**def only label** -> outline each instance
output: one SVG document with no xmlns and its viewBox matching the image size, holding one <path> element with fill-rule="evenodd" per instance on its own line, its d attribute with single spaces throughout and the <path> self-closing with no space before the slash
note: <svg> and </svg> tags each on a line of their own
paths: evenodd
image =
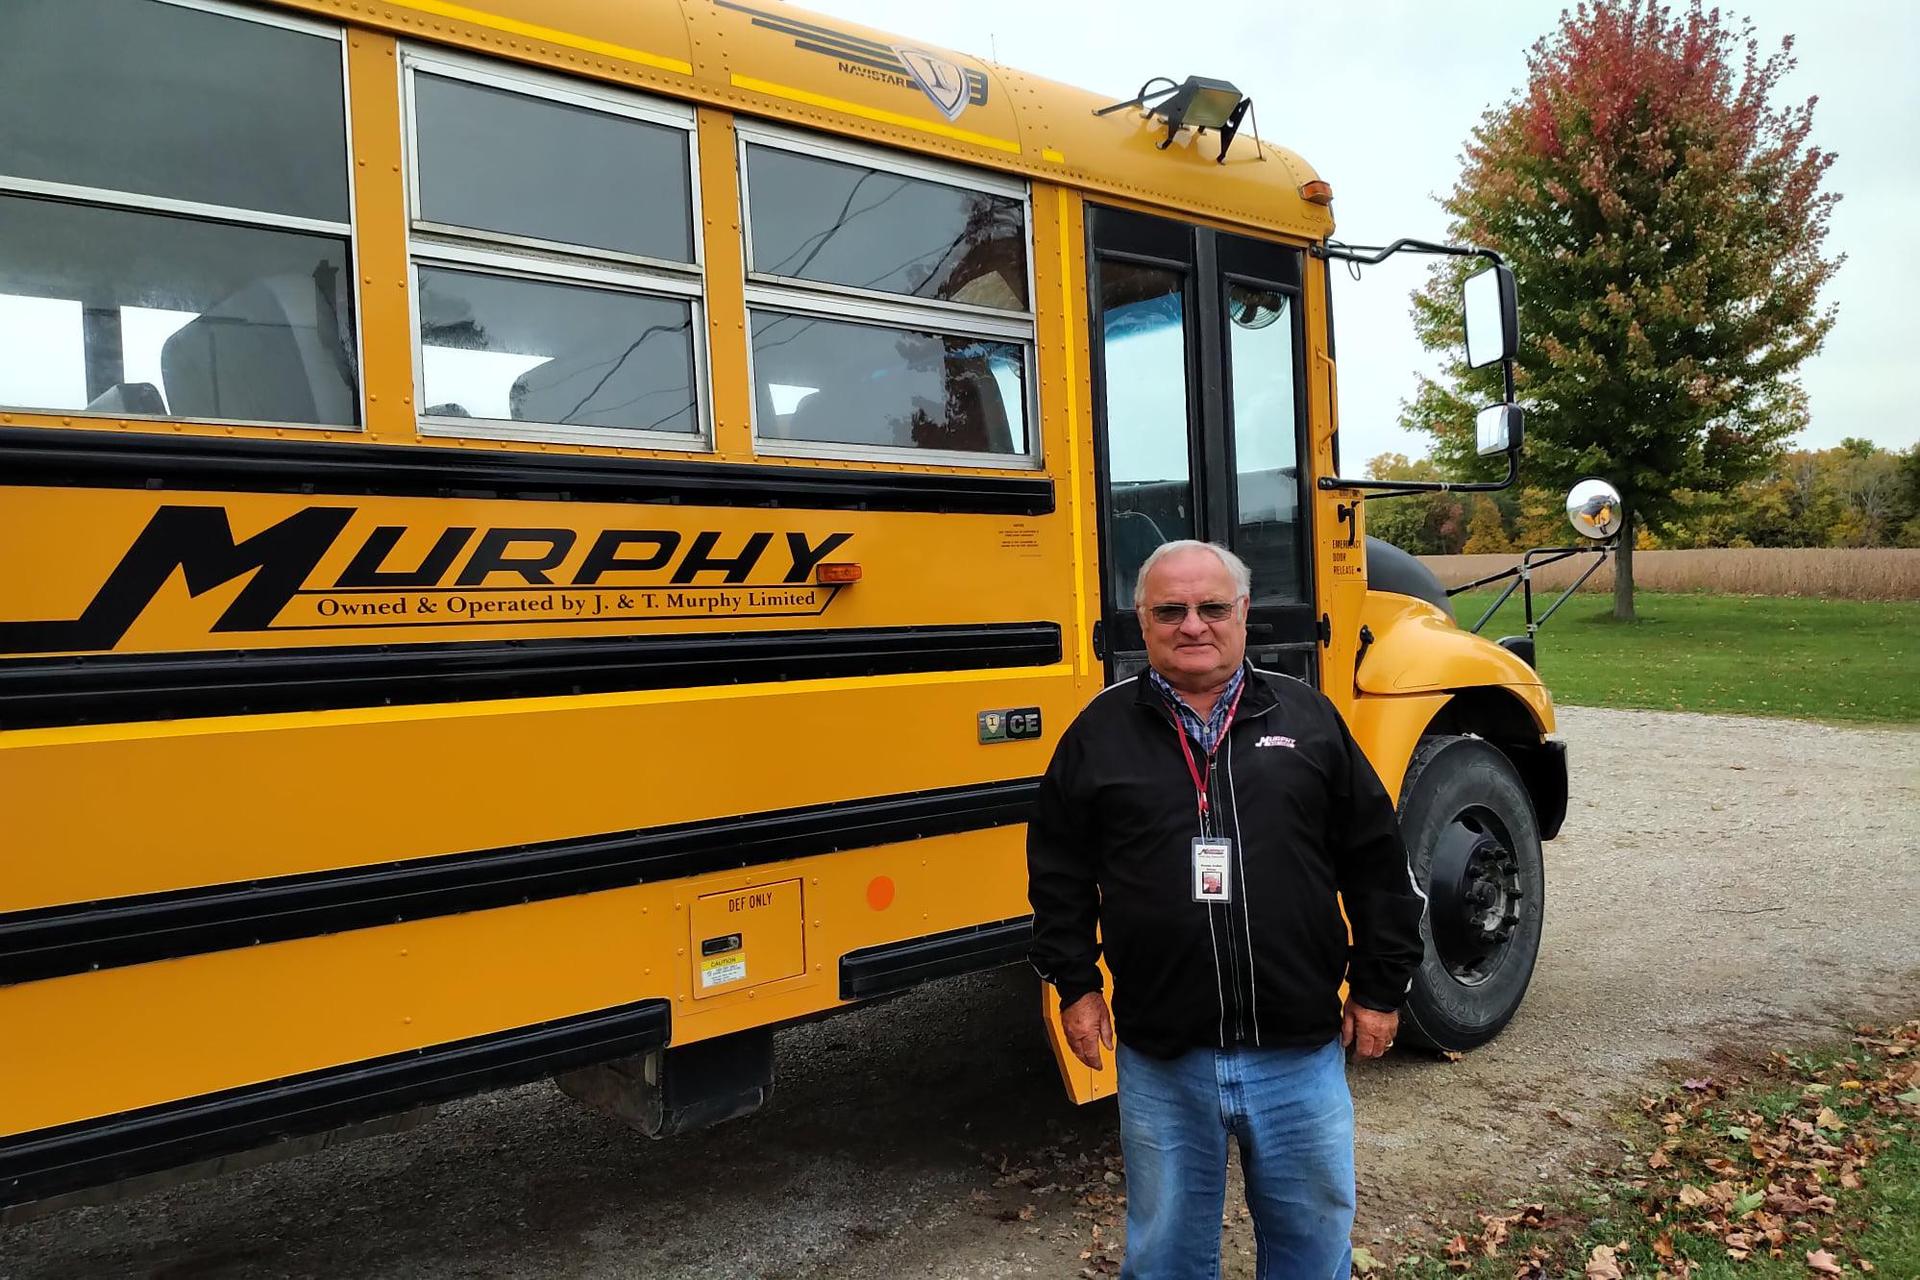
<svg viewBox="0 0 1920 1280">
<path fill-rule="evenodd" d="M 695 995 L 705 995 L 792 977 L 804 971 L 800 885 L 795 880 L 704 895 L 696 905 L 694 940 L 696 944 Z"/>
</svg>

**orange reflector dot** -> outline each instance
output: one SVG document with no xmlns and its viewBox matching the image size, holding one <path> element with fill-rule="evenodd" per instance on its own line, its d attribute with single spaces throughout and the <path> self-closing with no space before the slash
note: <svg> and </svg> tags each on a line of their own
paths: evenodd
<svg viewBox="0 0 1920 1280">
<path fill-rule="evenodd" d="M 1323 180 L 1316 179 L 1303 184 L 1300 188 L 1301 197 L 1307 202 L 1323 206 L 1330 206 L 1333 197 L 1330 184 Z"/>
<path fill-rule="evenodd" d="M 856 562 L 829 562 L 818 565 L 816 572 L 816 581 L 822 584 L 847 584 L 859 581 L 862 577 L 862 566 Z"/>
<path fill-rule="evenodd" d="M 895 884 L 889 876 L 881 875 L 873 878 L 867 886 L 866 895 L 870 908 L 876 911 L 885 911 L 895 899 Z"/>
</svg>

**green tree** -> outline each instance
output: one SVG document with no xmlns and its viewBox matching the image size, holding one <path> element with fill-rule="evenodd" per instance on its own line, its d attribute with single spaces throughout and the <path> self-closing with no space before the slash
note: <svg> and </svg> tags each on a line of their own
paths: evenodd
<svg viewBox="0 0 1920 1280">
<path fill-rule="evenodd" d="M 1819 291 L 1843 260 L 1822 255 L 1835 195 L 1820 188 L 1833 156 L 1808 144 L 1814 100 L 1777 108 L 1769 99 L 1793 64 L 1790 39 L 1764 59 L 1749 23 L 1737 29 L 1696 0 L 1681 13 L 1644 0 L 1594 0 L 1563 14 L 1558 28 L 1532 48 L 1525 89 L 1483 115 L 1466 146 L 1464 173 L 1444 203 L 1454 238 L 1502 252 L 1517 276 L 1523 312 L 1516 392 L 1528 409 L 1528 481 L 1562 488 L 1587 475 L 1603 475 L 1620 488 L 1628 521 L 1616 568 L 1615 617 L 1633 617 L 1632 553 L 1638 525 L 1658 528 L 1682 514 L 1676 491 L 1725 492 L 1759 472 L 1808 418 L 1796 372 L 1834 323 L 1834 308 L 1819 304 Z M 1436 457 L 1454 475 L 1490 475 L 1488 462 L 1473 458 L 1472 413 L 1500 396 L 1498 368 L 1469 371 L 1455 354 L 1440 379 L 1423 381 L 1403 421 L 1437 434 Z M 1453 258 L 1438 263 L 1414 299 L 1415 326 L 1427 347 L 1454 354 L 1463 349 L 1458 284 L 1474 263 Z"/>
<path fill-rule="evenodd" d="M 1463 506 L 1456 494 L 1432 493 L 1374 497 L 1365 504 L 1366 534 L 1391 543 L 1417 556 L 1459 553 L 1467 537 Z M 1370 460 L 1366 473 L 1374 479 L 1436 481 L 1442 478 L 1439 468 L 1429 457 L 1411 461 L 1402 453 L 1383 453 Z"/>
<path fill-rule="evenodd" d="M 1513 550 L 1513 545 L 1505 526 L 1498 505 L 1483 496 L 1473 503 L 1472 515 L 1469 521 L 1464 551 L 1470 554 L 1507 552 Z"/>
<path fill-rule="evenodd" d="M 1920 442 L 1917 442 L 1899 457 L 1902 488 L 1900 500 L 1901 522 L 1896 537 L 1896 545 L 1903 547 L 1920 547 Z"/>
<path fill-rule="evenodd" d="M 1514 540 L 1519 548 L 1547 547 L 1567 545 L 1580 541 L 1569 524 L 1565 508 L 1565 493 L 1529 485 L 1520 487 L 1515 497 Z"/>
<path fill-rule="evenodd" d="M 1878 547 L 1894 543 L 1904 516 L 1900 457 L 1863 441 L 1843 440 L 1839 449 L 1831 451 L 1826 480 L 1839 513 L 1824 539 L 1829 546 Z M 1854 446 L 1865 445 L 1864 451 Z"/>
</svg>

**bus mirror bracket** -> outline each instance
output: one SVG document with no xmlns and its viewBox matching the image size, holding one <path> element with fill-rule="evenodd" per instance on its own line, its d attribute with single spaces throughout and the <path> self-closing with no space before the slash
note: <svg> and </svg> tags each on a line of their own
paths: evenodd
<svg viewBox="0 0 1920 1280">
<path fill-rule="evenodd" d="M 1311 256 L 1328 261 L 1344 261 L 1356 267 L 1377 264 L 1401 252 L 1454 257 L 1478 257 L 1491 265 L 1467 279 L 1462 305 L 1473 328 L 1469 342 L 1469 362 L 1491 343 L 1498 356 L 1480 361 L 1479 367 L 1498 361 L 1503 369 L 1503 402 L 1483 409 L 1476 418 L 1477 449 L 1482 457 L 1505 452 L 1508 460 L 1507 476 L 1495 482 L 1388 481 L 1334 476 L 1318 477 L 1319 490 L 1361 490 L 1363 500 L 1417 493 L 1503 491 L 1517 482 L 1523 415 L 1515 399 L 1515 359 L 1518 343 L 1516 288 L 1511 270 L 1497 251 L 1477 246 L 1451 245 L 1404 237 L 1382 246 L 1345 245 L 1331 240 L 1308 247 Z M 1476 313 L 1490 318 L 1474 323 Z M 1496 327 L 1489 333 L 1485 327 L 1488 322 Z"/>
</svg>

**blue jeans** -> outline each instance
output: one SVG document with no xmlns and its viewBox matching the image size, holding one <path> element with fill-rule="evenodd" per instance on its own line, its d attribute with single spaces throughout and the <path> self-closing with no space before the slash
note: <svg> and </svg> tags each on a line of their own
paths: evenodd
<svg viewBox="0 0 1920 1280">
<path fill-rule="evenodd" d="M 1318 1049 L 1199 1049 L 1171 1061 L 1154 1058 L 1119 1045 L 1117 1056 L 1121 1136 L 1128 1192 L 1127 1238 L 1122 1280 L 1210 1280 L 1218 1276 L 1228 1134 L 1237 1137 L 1258 1252 L 1259 1280 L 1348 1280 L 1351 1273 L 1350 1240 L 1355 1201 L 1353 1111 L 1338 1040 Z"/>
</svg>

